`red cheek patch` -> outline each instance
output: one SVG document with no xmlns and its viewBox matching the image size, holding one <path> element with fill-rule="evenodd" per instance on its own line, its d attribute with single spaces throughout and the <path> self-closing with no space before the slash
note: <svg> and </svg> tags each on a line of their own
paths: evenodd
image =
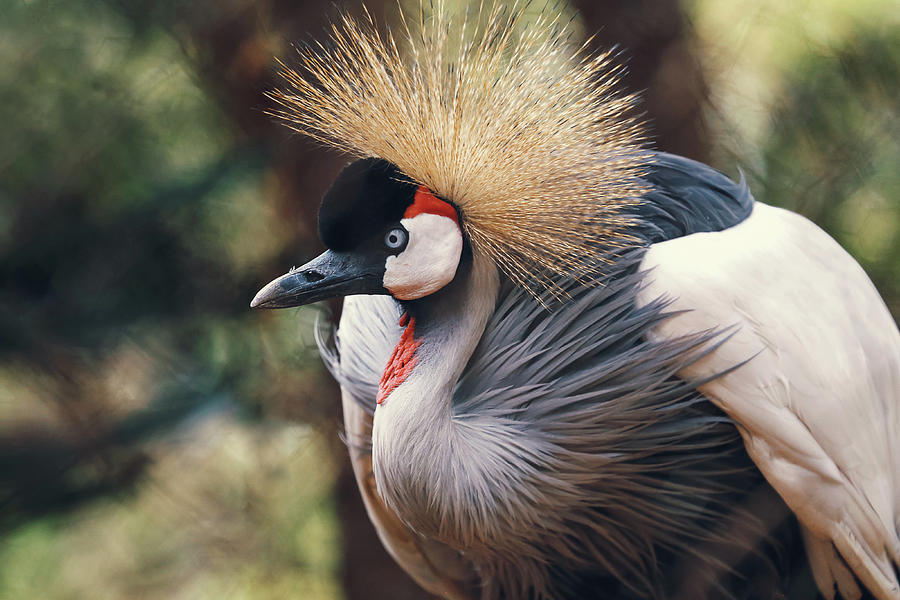
<svg viewBox="0 0 900 600">
<path fill-rule="evenodd" d="M 404 214 L 404 218 L 412 218 L 420 214 L 425 213 L 434 214 L 450 218 L 459 226 L 458 216 L 455 208 L 449 203 L 436 197 L 430 190 L 423 186 L 419 186 L 414 196 L 414 202 L 406 210 Z"/>
<path fill-rule="evenodd" d="M 422 342 L 414 340 L 415 320 L 405 313 L 400 317 L 399 325 L 405 328 L 397 345 L 392 353 L 379 384 L 379 388 L 376 399 L 377 404 L 382 404 L 387 397 L 401 384 L 405 381 L 417 363 L 415 352 Z"/>
</svg>

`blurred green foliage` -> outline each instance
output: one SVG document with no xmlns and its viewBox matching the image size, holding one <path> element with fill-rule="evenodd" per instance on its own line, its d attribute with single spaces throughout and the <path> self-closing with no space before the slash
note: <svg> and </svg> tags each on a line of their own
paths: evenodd
<svg viewBox="0 0 900 600">
<path fill-rule="evenodd" d="M 717 167 L 734 174 L 736 166 L 741 166 L 757 199 L 802 213 L 824 228 L 861 263 L 880 291 L 896 319 L 900 319 L 900 12 L 878 0 L 826 0 L 813 4 L 760 0 L 751 7 L 738 0 L 694 0 L 692 13 L 700 38 L 699 45 L 713 88 L 711 114 L 716 125 Z"/>
<path fill-rule="evenodd" d="M 751 178 L 758 197 L 806 215 L 826 230 L 857 258 L 880 290 L 896 318 L 900 316 L 900 29 L 869 28 L 855 31 L 828 53 L 807 56 L 798 62 L 791 85 L 777 103 L 773 112 L 771 133 L 763 146 L 763 171 Z"/>
<path fill-rule="evenodd" d="M 208 83 L 223 74 L 198 71 L 195 52 L 178 33 L 178 10 L 203 20 L 202 11 L 218 4 L 110 0 L 10 0 L 0 6 L 0 307 L 0 598 L 339 598 L 339 536 L 334 505 L 335 443 L 319 422 L 330 410 L 318 392 L 325 380 L 311 343 L 315 309 L 251 313 L 246 305 L 275 262 L 283 265 L 316 242 L 296 239 L 296 228 L 277 203 L 270 149 L 241 133 Z M 741 2 L 700 0 L 688 4 L 699 35 L 698 48 L 712 76 L 719 167 L 731 173 L 743 165 L 758 199 L 794 208 L 819 222 L 857 256 L 878 285 L 897 316 L 900 312 L 900 93 L 900 41 L 885 3 L 861 2 L 849 26 L 838 18 L 851 1 L 830 0 L 814 15 L 770 2 L 748 11 Z M 806 43 L 794 27 L 800 20 L 807 29 Z M 222 2 L 220 11 L 232 10 L 239 2 Z"/>
<path fill-rule="evenodd" d="M 161 27 L 132 19 L 117 1 L 6 1 L 0 11 L 0 239 L 0 598 L 205 598 L 283 598 L 292 590 L 306 590 L 306 597 L 336 598 L 337 529 L 331 497 L 333 444 L 319 430 L 265 418 L 289 395 L 294 404 L 280 413 L 303 410 L 306 397 L 314 404 L 323 375 L 310 345 L 314 310 L 258 315 L 247 310 L 266 260 L 283 251 L 292 230 L 269 201 L 273 179 L 263 150 L 241 136 L 202 86 L 183 47 Z"/>
<path fill-rule="evenodd" d="M 334 466 L 322 460 L 327 451 L 317 433 L 307 427 L 270 425 L 248 428 L 225 418 L 212 418 L 190 431 L 190 438 L 159 442 L 151 449 L 157 459 L 146 475 L 139 493 L 96 501 L 65 520 L 41 519 L 21 528 L 0 546 L 0 588 L 3 598 L 81 598 L 104 599 L 152 597 L 191 600 L 230 598 L 240 599 L 339 598 L 335 575 L 339 549 L 331 494 Z"/>
</svg>

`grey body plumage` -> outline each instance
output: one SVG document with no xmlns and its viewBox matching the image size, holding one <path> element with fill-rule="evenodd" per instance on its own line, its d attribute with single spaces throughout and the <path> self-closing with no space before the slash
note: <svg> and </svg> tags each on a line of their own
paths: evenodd
<svg viewBox="0 0 900 600">
<path fill-rule="evenodd" d="M 643 252 L 638 248 L 618 257 L 600 286 L 590 287 L 560 281 L 573 298 L 548 310 L 532 300 L 525 289 L 504 281 L 479 342 L 454 388 L 444 428 L 421 425 L 419 441 L 406 447 L 383 493 L 388 503 L 417 533 L 463 551 L 482 581 L 484 598 L 581 597 L 600 586 L 608 598 L 667 598 L 706 588 L 713 597 L 744 597 L 738 565 L 721 563 L 723 553 L 745 559 L 743 566 L 758 578 L 766 574 L 773 588 L 752 584 L 760 599 L 784 586 L 785 562 L 774 525 L 748 505 L 749 498 L 786 518 L 787 511 L 748 459 L 734 425 L 697 391 L 697 382 L 684 382 L 674 374 L 709 350 L 705 343 L 728 335 L 728 331 L 712 331 L 678 341 L 649 342 L 646 333 L 668 315 L 664 301 L 638 307 L 635 296 L 645 276 L 637 270 Z M 647 177 L 655 186 L 640 210 L 639 233 L 647 242 L 729 227 L 748 215 L 752 199 L 747 188 L 698 163 L 660 153 Z M 342 322 L 337 347 L 322 346 L 327 365 L 346 391 L 369 412 L 374 412 L 378 381 L 401 334 L 400 313 L 436 312 L 454 318 L 467 309 L 467 286 L 457 283 L 471 274 L 469 263 L 440 299 L 402 303 L 381 295 L 355 299 L 366 320 Z M 348 440 L 356 452 L 370 453 L 369 440 Z M 342 334 L 353 338 L 352 345 L 340 344 Z M 788 522 L 777 533 L 792 535 Z M 461 455 L 467 464 L 450 464 Z"/>
</svg>

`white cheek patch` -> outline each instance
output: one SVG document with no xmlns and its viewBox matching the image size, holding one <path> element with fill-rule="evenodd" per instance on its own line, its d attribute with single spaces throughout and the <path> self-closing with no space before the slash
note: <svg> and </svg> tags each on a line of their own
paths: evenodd
<svg viewBox="0 0 900 600">
<path fill-rule="evenodd" d="M 454 278 L 460 259 L 463 243 L 462 235 L 456 222 L 449 217 L 428 213 L 422 213 L 413 217 L 401 219 L 401 223 L 409 233 L 408 245 L 399 255 L 387 257 L 383 285 L 396 299 L 409 300 L 420 298 L 436 291 L 448 284 Z"/>
</svg>

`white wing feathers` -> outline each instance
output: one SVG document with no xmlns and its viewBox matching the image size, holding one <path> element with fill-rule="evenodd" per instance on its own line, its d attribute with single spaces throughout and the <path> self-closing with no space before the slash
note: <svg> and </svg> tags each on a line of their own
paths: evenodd
<svg viewBox="0 0 900 600">
<path fill-rule="evenodd" d="M 641 267 L 651 271 L 639 299 L 643 304 L 663 295 L 673 300 L 672 309 L 681 313 L 658 326 L 654 334 L 666 339 L 704 330 L 737 326 L 735 335 L 706 358 L 680 375 L 699 379 L 718 373 L 750 359 L 742 366 L 700 388 L 738 424 L 750 456 L 801 521 L 816 582 L 825 596 L 833 599 L 836 587 L 845 598 L 859 598 L 859 590 L 846 567 L 880 600 L 899 600 L 900 592 L 894 566 L 900 564 L 900 333 L 880 297 L 863 270 L 838 244 L 804 217 L 756 202 L 752 215 L 739 225 L 721 232 L 695 234 L 652 245 Z"/>
</svg>

